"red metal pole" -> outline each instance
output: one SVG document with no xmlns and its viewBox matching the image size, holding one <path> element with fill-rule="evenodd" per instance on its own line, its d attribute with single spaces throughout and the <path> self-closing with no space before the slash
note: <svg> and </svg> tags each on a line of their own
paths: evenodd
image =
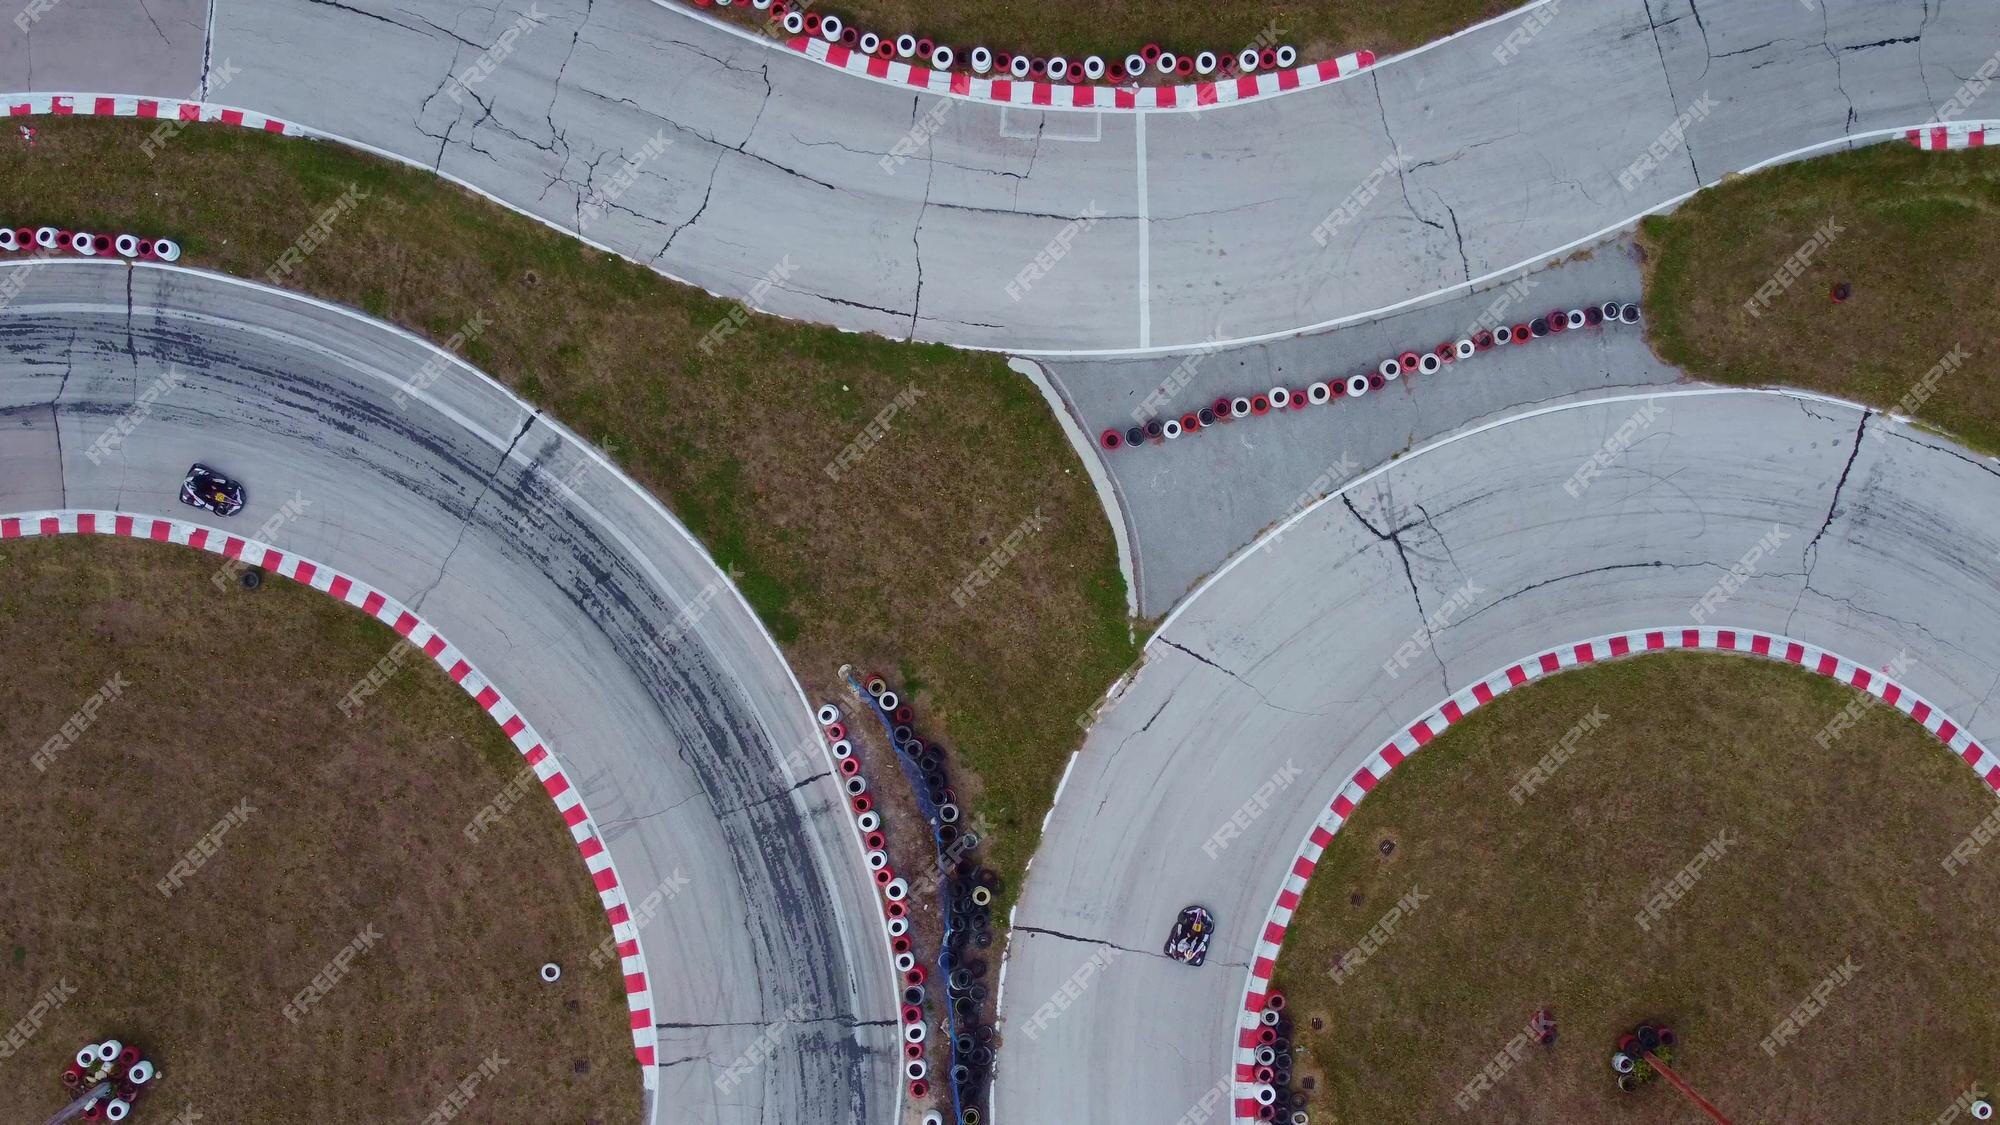
<svg viewBox="0 0 2000 1125">
<path fill-rule="evenodd" d="M 1645 1052 L 1643 1058 L 1655 1068 L 1680 1092 L 1704 1111 L 1706 1115 L 1719 1125 L 1733 1125 L 1730 1121 L 1715 1107 L 1689 1086 L 1672 1070 L 1652 1052 Z"/>
</svg>

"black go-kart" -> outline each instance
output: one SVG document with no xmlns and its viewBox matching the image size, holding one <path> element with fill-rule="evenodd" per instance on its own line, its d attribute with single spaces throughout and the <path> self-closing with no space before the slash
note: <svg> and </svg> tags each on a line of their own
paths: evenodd
<svg viewBox="0 0 2000 1125">
<path fill-rule="evenodd" d="M 179 497 L 182 503 L 222 516 L 234 516 L 245 506 L 245 491 L 240 483 L 197 462 L 189 470 L 184 480 Z"/>
<path fill-rule="evenodd" d="M 1200 967 L 1204 962 L 1214 927 L 1212 917 L 1205 907 L 1190 905 L 1182 910 L 1163 951 L 1167 957 L 1193 967 Z"/>
</svg>

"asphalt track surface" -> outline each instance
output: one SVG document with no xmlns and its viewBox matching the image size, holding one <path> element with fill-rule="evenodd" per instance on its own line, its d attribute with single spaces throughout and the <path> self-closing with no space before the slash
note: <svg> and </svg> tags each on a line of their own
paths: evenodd
<svg viewBox="0 0 2000 1125">
<path fill-rule="evenodd" d="M 670 5 L 639 0 L 535 0 L 540 22 L 491 51 L 529 6 L 421 0 L 397 8 L 377 0 L 62 0 L 28 27 L 0 34 L 0 91 L 190 96 L 265 113 L 419 164 L 707 290 L 740 299 L 767 278 L 756 305 L 781 315 L 896 336 L 1033 353 L 1169 351 L 1206 341 L 1248 341 L 1358 320 L 1541 260 L 1751 165 L 1925 124 L 2000 45 L 2000 0 L 1732 0 L 1601 0 L 1543 5 L 1322 87 L 1195 112 L 1028 111 L 918 94 L 848 75 Z M 492 71 L 467 87 L 449 82 L 485 57 Z M 1628 174 L 1665 137 L 1657 168 Z M 1328 222 L 1350 200 L 1360 218 Z M 1965 116 L 2000 116 L 1977 103 Z"/>
<path fill-rule="evenodd" d="M 187 464 L 202 459 L 246 482 L 250 503 L 229 525 L 369 581 L 422 613 L 507 693 L 550 740 L 602 830 L 640 923 L 660 1037 L 653 1120 L 706 1125 L 889 1124 L 898 1112 L 900 1059 L 894 987 L 873 888 L 859 861 L 844 803 L 787 665 L 704 552 L 648 495 L 592 457 L 585 446 L 479 374 L 453 361 L 400 407 L 393 396 L 421 382 L 436 349 L 359 315 L 209 274 L 54 262 L 0 267 L 33 273 L 0 322 L 0 511 L 85 506 L 160 517 L 184 514 L 175 494 Z M 92 446 L 172 364 L 184 375 L 113 454 L 93 464 Z M 304 514 L 265 534 L 259 527 L 296 495 Z M 644 901 L 683 880 L 649 919 Z M 717 1084 L 741 1060 L 741 1082 Z"/>
<path fill-rule="evenodd" d="M 1631 446 L 1574 498 L 1563 486 L 1647 398 L 1554 406 L 1479 428 L 1385 465 L 1251 549 L 1178 609 L 1148 646 L 1145 663 L 1094 725 L 1061 790 L 1018 908 L 1004 981 L 997 1121 L 1228 1121 L 1228 1104 L 1185 1118 L 1228 1076 L 1250 952 L 1306 831 L 1358 765 L 1445 697 L 1532 653 L 1622 629 L 1693 627 L 1692 607 L 1776 527 L 1784 537 L 1706 624 L 1780 632 L 1880 669 L 1905 652 L 1914 662 L 1901 679 L 1984 741 L 1993 734 L 1986 708 L 2000 684 L 2000 469 L 1945 442 L 1851 405 L 1768 391 L 1663 390 Z M 1177 911 L 1195 901 L 1213 909 L 1219 927 L 1205 967 L 1193 971 L 1158 955 Z M 1252 794 L 1294 768 L 1300 772 L 1260 809 Z M 1209 843 L 1239 808 L 1250 822 L 1239 837 Z M 1414 659 L 1397 668 L 1397 649 L 1415 638 Z"/>
<path fill-rule="evenodd" d="M 1675 383 L 1685 376 L 1651 354 L 1642 325 L 1618 325 L 1549 337 L 1527 346 L 1496 348 L 1445 368 L 1437 375 L 1401 379 L 1359 399 L 1342 399 L 1317 408 L 1230 423 L 1162 444 L 1083 454 L 1102 461 L 1116 489 L 1116 512 L 1127 524 L 1140 617 L 1161 617 L 1258 534 L 1295 514 L 1360 473 L 1439 436 L 1545 404 Z M 1642 284 L 1638 250 L 1624 238 L 1579 260 L 1361 324 L 1302 337 L 1174 357 L 1041 361 L 1092 444 L 1101 430 L 1187 413 L 1217 399 L 1371 372 L 1383 358 L 1472 336 L 1485 324 L 1525 322 L 1556 308 L 1640 299 Z"/>
</svg>

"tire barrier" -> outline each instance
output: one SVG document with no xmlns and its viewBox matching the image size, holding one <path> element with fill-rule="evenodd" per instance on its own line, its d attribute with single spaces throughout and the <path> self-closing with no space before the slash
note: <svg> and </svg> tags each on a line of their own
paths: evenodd
<svg viewBox="0 0 2000 1125">
<path fill-rule="evenodd" d="M 872 711 L 890 743 L 919 812 L 932 832 L 938 878 L 936 912 L 943 924 L 933 985 L 926 987 L 929 974 L 909 935 L 911 884 L 885 865 L 874 875 L 891 920 L 895 966 L 903 982 L 906 1071 L 915 1098 L 917 1085 L 951 1099 L 939 1112 L 946 1121 L 967 1121 L 991 1076 L 993 1027 L 981 1022 L 987 964 L 971 953 L 992 945 L 991 916 L 996 880 L 975 858 L 981 843 L 976 823 L 968 826 L 951 784 L 943 747 L 916 734 L 914 711 L 882 676 L 867 676 L 865 687 L 845 668 L 841 673 L 865 709 Z M 1162 443 L 1170 438 L 1169 421 L 1183 434 L 1196 432 L 1205 425 L 1197 413 L 1161 422 L 1153 438 Z M 936 1028 L 925 1026 L 925 997 L 936 1007 Z M 928 1082 L 932 1072 L 950 1077 L 933 1088 Z M 925 1057 L 930 1048 L 949 1054 L 939 1060 Z"/>
<path fill-rule="evenodd" d="M 1404 350 L 1381 360 L 1369 374 L 1351 374 L 1345 378 L 1321 378 L 1296 391 L 1281 385 L 1250 394 L 1227 394 L 1176 418 L 1154 419 L 1124 431 L 1106 430 L 1098 435 L 1098 447 L 1107 452 L 1150 444 L 1167 444 L 1165 438 L 1196 435 L 1220 422 L 1233 422 L 1239 418 L 1258 418 L 1283 410 L 1303 410 L 1309 406 L 1327 406 L 1345 398 L 1357 398 L 1407 376 L 1429 376 L 1493 348 L 1519 346 L 1564 332 L 1641 322 L 1638 304 L 1608 300 L 1579 308 L 1557 308 L 1524 324 L 1499 324 L 1424 350 Z"/>
<path fill-rule="evenodd" d="M 884 898 L 884 929 L 891 943 L 894 969 L 901 975 L 918 968 L 907 938 L 910 925 L 903 899 L 907 897 L 907 883 L 895 876 L 886 847 L 882 815 L 874 809 L 872 800 L 866 795 L 867 784 L 839 706 L 829 701 L 819 705 L 813 713 L 835 761 L 861 838 L 864 860 Z M 913 1049 L 920 1052 L 925 1030 L 921 1005 L 923 994 L 920 975 L 913 983 L 915 995 L 904 993 L 903 1023 Z M 867 686 L 870 700 L 889 693 L 886 682 L 877 677 Z"/>
<path fill-rule="evenodd" d="M 1098 106 L 1120 109 L 1198 106 L 1257 97 L 1352 76 L 1375 63 L 1374 52 L 1360 50 L 1302 65 L 1298 49 L 1291 44 L 1247 47 L 1238 52 L 1198 49 L 1180 52 L 1149 43 L 1118 62 L 1094 55 L 1078 59 L 1056 56 L 1045 58 L 994 50 L 983 45 L 959 49 L 906 33 L 894 36 L 852 27 L 835 15 L 794 10 L 789 3 L 753 0 L 748 4 L 791 37 L 785 46 L 825 64 L 897 84 L 943 90 L 960 95 L 1041 105 Z M 972 90 L 964 79 L 997 70 L 1021 80 L 1033 78 L 1040 90 Z M 735 6 L 718 0 L 687 0 L 696 8 Z M 1044 92 L 1066 87 L 1077 92 L 1056 102 Z M 908 75 L 881 67 L 892 60 L 908 70 Z M 1118 85 L 1107 87 L 1083 85 L 1107 79 Z M 1158 85 L 1141 85 L 1155 75 Z"/>
<path fill-rule="evenodd" d="M 0 229 L 0 253 L 36 252 L 41 256 L 71 254 L 81 257 L 120 257 L 128 259 L 174 262 L 181 258 L 181 247 L 170 239 L 145 239 L 128 233 L 101 235 L 85 231 L 69 231 L 50 226 Z"/>
<path fill-rule="evenodd" d="M 1272 1029 L 1248 1030 L 1273 997 L 1272 972 L 1282 961 L 1296 897 L 1310 894 L 1314 867 L 1357 808 L 1385 777 L 1436 738 L 1500 696 L 1570 670 L 1637 653 L 1688 651 L 1729 653 L 1799 667 L 1893 705 L 1920 722 L 1942 747 L 1996 793 L 2000 793 L 2000 753 L 1978 740 L 1956 718 L 1881 670 L 1813 644 L 1782 635 L 1729 627 L 1637 628 L 1546 648 L 1469 683 L 1410 721 L 1341 784 L 1302 838 L 1272 896 L 1243 989 L 1228 1046 L 1238 1075 L 1232 1085 L 1233 1121 L 1257 1117 L 1255 1089 L 1248 1076 L 1257 1047 L 1277 1041 Z M 1662 1044 L 1673 1044 L 1670 1029 L 1656 1026 Z"/>
</svg>

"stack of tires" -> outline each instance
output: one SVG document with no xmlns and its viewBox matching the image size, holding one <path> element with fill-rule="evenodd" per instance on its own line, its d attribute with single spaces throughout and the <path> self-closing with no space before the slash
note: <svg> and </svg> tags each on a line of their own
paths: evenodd
<svg viewBox="0 0 2000 1125">
<path fill-rule="evenodd" d="M 1100 448 L 1106 452 L 1167 444 L 1219 426 L 1295 413 L 1310 408 L 1363 397 L 1398 380 L 1441 374 L 1447 367 L 1499 347 L 1521 346 L 1570 331 L 1640 323 L 1641 311 L 1637 304 L 1609 301 L 1575 309 L 1558 309 L 1518 324 L 1476 330 L 1469 336 L 1420 349 L 1405 350 L 1383 359 L 1368 372 L 1314 381 L 1302 387 L 1275 386 L 1266 390 L 1221 397 L 1176 416 L 1158 417 L 1123 429 L 1109 428 L 1099 433 Z"/>
<path fill-rule="evenodd" d="M 1286 70 L 1298 65 L 1298 51 L 1290 45 L 1253 45 L 1235 52 L 1208 50 L 1178 53 L 1151 42 L 1125 56 L 1044 56 L 996 51 L 982 45 L 963 50 L 909 33 L 890 35 L 859 29 L 835 15 L 808 10 L 809 0 L 748 0 L 749 6 L 766 11 L 766 18 L 789 35 L 814 37 L 884 61 L 897 60 L 943 72 L 962 70 L 981 76 L 1070 85 L 1101 82 L 1129 85 L 1151 80 L 1166 83 L 1197 79 L 1224 80 L 1263 70 Z M 733 0 L 693 0 L 697 7 L 731 6 Z"/>
<path fill-rule="evenodd" d="M 1293 1088 L 1293 1022 L 1285 1015 L 1286 998 L 1283 992 L 1274 989 L 1268 995 L 1260 1017 L 1254 1065 L 1256 1069 L 1258 1116 L 1259 1121 L 1283 1122 L 1292 1125 L 1308 1125 L 1310 1119 L 1307 1109 L 1309 1095 L 1303 1090 Z"/>
<path fill-rule="evenodd" d="M 944 926 L 937 963 L 944 991 L 941 1001 L 948 1053 L 946 1080 L 959 1125 L 979 1125 L 984 1092 L 991 1075 L 996 1044 L 988 1004 L 992 994 L 991 966 L 984 952 L 994 944 L 992 906 L 998 886 L 996 874 L 978 864 L 979 835 L 970 827 L 950 778 L 945 748 L 921 737 L 914 727 L 914 709 L 884 677 L 875 674 L 860 685 L 881 720 L 932 834 L 940 880 L 938 909 Z M 924 1076 L 912 1068 L 912 1095 L 921 1097 L 915 1082 Z M 925 1065 L 913 1053 L 908 1066 Z"/>
<path fill-rule="evenodd" d="M 0 227 L 0 253 L 23 253 L 47 256 L 66 254 L 79 257 L 174 262 L 182 256 L 180 246 L 171 239 L 148 239 L 130 234 L 109 235 L 67 230 L 51 226 L 35 227 Z"/>
</svg>

